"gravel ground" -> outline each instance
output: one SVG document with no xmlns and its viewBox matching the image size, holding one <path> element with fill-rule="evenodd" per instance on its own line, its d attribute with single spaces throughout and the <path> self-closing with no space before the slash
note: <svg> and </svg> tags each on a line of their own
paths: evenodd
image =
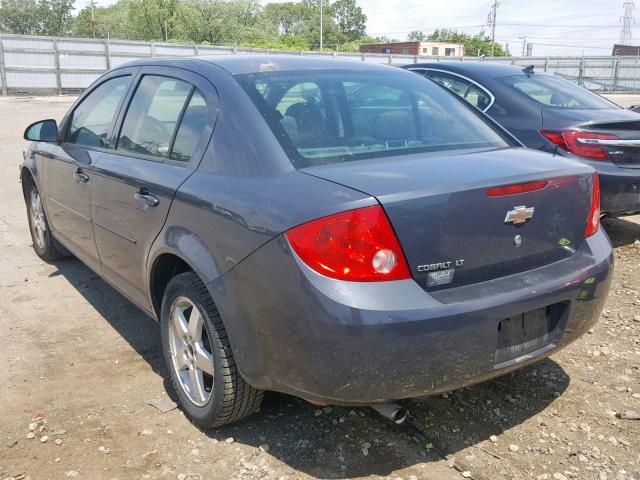
<svg viewBox="0 0 640 480">
<path fill-rule="evenodd" d="M 186 480 L 350 478 L 425 479 L 640 479 L 640 423 L 631 412 L 640 412 L 640 216 L 604 223 L 617 249 L 613 289 L 603 316 L 593 332 L 549 359 L 500 379 L 416 403 L 406 402 L 411 413 L 408 425 L 394 426 L 368 409 L 335 407 L 319 409 L 293 397 L 269 393 L 261 412 L 238 424 L 206 432 L 191 425 L 177 408 L 163 413 L 148 402 L 172 408 L 165 391 L 158 326 L 74 258 L 46 265 L 32 251 L 17 173 L 24 142 L 20 136 L 25 125 L 40 118 L 61 118 L 72 98 L 0 98 L 0 352 L 0 440 L 0 479 L 175 479 Z"/>
</svg>

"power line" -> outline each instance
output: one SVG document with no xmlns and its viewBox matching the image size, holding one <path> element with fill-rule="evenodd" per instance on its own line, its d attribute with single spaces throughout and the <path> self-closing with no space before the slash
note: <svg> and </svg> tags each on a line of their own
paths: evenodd
<svg viewBox="0 0 640 480">
<path fill-rule="evenodd" d="M 636 22 L 632 12 L 635 8 L 635 1 L 631 0 L 626 0 L 623 4 L 624 14 L 621 18 L 623 25 L 622 29 L 620 33 L 620 43 L 625 46 L 630 40 L 632 35 L 631 30 L 631 24 Z"/>
</svg>

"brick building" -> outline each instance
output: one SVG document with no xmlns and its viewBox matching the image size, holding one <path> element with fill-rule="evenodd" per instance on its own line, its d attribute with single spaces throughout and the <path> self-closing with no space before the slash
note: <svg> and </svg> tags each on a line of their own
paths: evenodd
<svg viewBox="0 0 640 480">
<path fill-rule="evenodd" d="M 431 41 L 409 41 L 407 42 L 394 42 L 378 44 L 365 44 L 360 46 L 360 53 L 366 53 L 409 55 L 452 57 L 462 57 L 465 53 L 463 44 Z"/>
<path fill-rule="evenodd" d="M 633 46 L 617 44 L 614 44 L 612 54 L 614 56 L 636 56 L 640 55 L 640 46 Z"/>
</svg>

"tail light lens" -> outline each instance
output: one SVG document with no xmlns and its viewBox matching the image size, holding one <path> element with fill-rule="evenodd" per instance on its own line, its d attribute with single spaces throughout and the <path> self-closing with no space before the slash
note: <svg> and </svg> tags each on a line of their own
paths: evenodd
<svg viewBox="0 0 640 480">
<path fill-rule="evenodd" d="M 593 235 L 597 232 L 600 225 L 600 217 L 601 213 L 600 206 L 600 194 L 599 181 L 597 173 L 594 173 L 593 180 L 593 190 L 590 211 L 589 210 L 588 223 L 585 232 L 585 239 Z"/>
<path fill-rule="evenodd" d="M 411 276 L 405 257 L 394 231 L 382 207 L 378 205 L 344 212 L 314 220 L 287 231 L 286 236 L 293 249 L 303 262 L 318 273 L 333 278 L 350 281 L 385 281 L 407 279 Z"/>
<path fill-rule="evenodd" d="M 615 140 L 620 138 L 611 134 L 574 130 L 550 130 L 540 129 L 540 134 L 557 146 L 577 156 L 599 160 L 608 160 L 609 156 L 602 145 L 585 143 L 578 141 L 582 139 Z"/>
</svg>

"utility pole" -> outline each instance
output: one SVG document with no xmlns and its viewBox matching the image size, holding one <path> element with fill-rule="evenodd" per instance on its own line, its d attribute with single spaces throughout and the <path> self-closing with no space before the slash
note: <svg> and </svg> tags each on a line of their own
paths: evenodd
<svg viewBox="0 0 640 480">
<path fill-rule="evenodd" d="M 90 0 L 90 2 L 87 2 L 87 5 L 90 6 L 91 10 L 91 21 L 92 35 L 94 39 L 96 36 L 95 14 L 95 7 L 94 0 Z"/>
<path fill-rule="evenodd" d="M 320 50 L 322 53 L 323 49 L 323 0 L 320 0 Z"/>
<path fill-rule="evenodd" d="M 635 1 L 631 0 L 625 0 L 623 4 L 624 11 L 624 15 L 619 20 L 624 24 L 620 33 L 620 43 L 623 45 L 627 45 L 632 37 L 631 28 L 631 24 L 636 22 L 632 12 L 635 8 Z"/>
<path fill-rule="evenodd" d="M 527 42 L 527 38 L 526 34 L 522 37 L 518 37 L 518 39 L 522 40 L 522 56 L 525 56 L 526 54 Z"/>
<path fill-rule="evenodd" d="M 487 24 L 491 29 L 491 56 L 494 57 L 495 47 L 495 37 L 496 21 L 497 9 L 500 4 L 497 0 L 494 0 L 493 4 L 487 18 Z"/>
</svg>

